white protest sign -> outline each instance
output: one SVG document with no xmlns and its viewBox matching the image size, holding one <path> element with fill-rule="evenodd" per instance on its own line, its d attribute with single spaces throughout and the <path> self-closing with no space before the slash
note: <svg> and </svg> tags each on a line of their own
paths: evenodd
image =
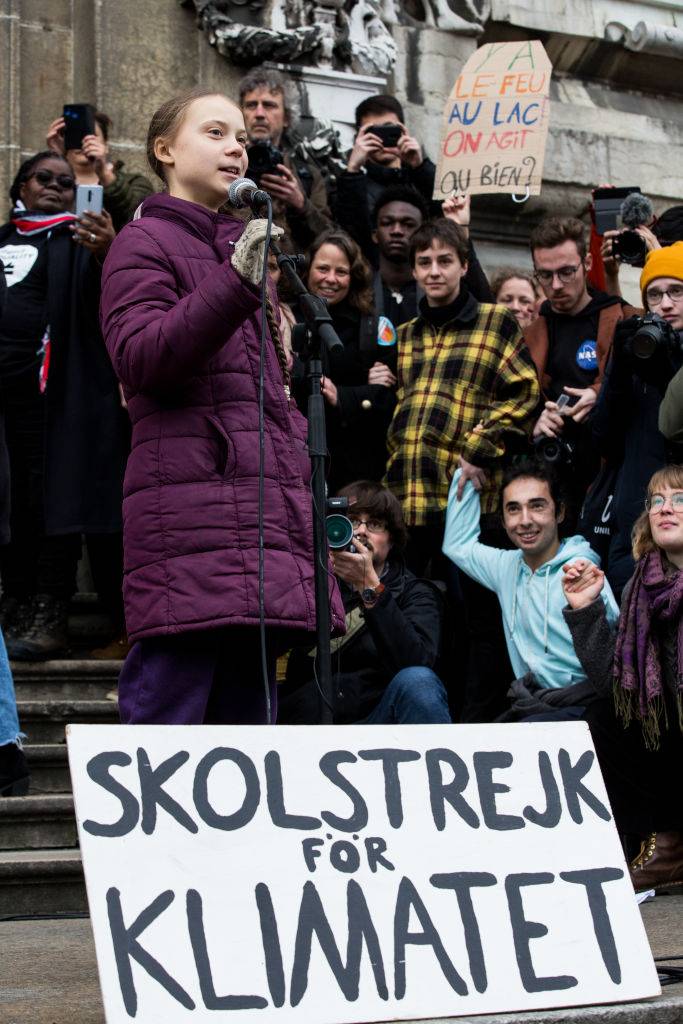
<svg viewBox="0 0 683 1024">
<path fill-rule="evenodd" d="M 533 41 L 486 44 L 472 54 L 459 76 L 445 105 L 437 171 L 433 199 L 443 200 L 453 192 L 473 194 L 494 193 L 540 194 L 549 119 L 549 94 L 552 66 L 541 42 Z"/>
<path fill-rule="evenodd" d="M 221 1020 L 336 1024 L 472 1014 L 620 1001 L 655 995 L 660 989 L 586 724 L 555 725 L 277 727 L 69 726 L 69 760 L 107 1024 L 187 1024 Z"/>
</svg>

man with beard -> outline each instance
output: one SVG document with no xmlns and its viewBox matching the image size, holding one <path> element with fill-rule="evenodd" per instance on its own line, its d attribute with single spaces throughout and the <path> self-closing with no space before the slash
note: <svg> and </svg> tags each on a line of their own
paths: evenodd
<svg viewBox="0 0 683 1024">
<path fill-rule="evenodd" d="M 354 529 L 351 549 L 332 552 L 335 574 L 340 583 L 346 614 L 346 635 L 332 641 L 332 668 L 334 683 L 334 724 L 430 724 L 451 722 L 445 688 L 435 671 L 441 649 L 443 608 L 440 593 L 433 583 L 416 577 L 406 567 L 403 556 L 407 533 L 398 499 L 378 483 L 360 480 L 342 489 L 339 495 L 348 498 L 350 506 L 348 516 Z M 295 648 L 288 661 L 286 682 L 278 689 L 278 722 L 282 724 L 315 723 L 318 719 L 318 692 L 314 672 L 314 651 Z"/>
</svg>

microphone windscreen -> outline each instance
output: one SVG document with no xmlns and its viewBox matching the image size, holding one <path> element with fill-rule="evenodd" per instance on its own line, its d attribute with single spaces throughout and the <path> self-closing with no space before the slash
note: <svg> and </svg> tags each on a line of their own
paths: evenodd
<svg viewBox="0 0 683 1024">
<path fill-rule="evenodd" d="M 638 192 L 634 192 L 627 196 L 624 200 L 621 206 L 621 218 L 624 226 L 632 229 L 636 227 L 647 223 L 652 219 L 654 211 L 652 204 L 648 197 Z"/>
</svg>

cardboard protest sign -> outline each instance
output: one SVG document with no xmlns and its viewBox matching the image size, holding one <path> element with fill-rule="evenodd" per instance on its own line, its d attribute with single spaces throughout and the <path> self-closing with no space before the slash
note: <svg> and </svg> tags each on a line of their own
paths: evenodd
<svg viewBox="0 0 683 1024">
<path fill-rule="evenodd" d="M 457 79 L 445 106 L 439 157 L 433 199 L 443 200 L 453 192 L 473 194 L 486 193 L 540 193 L 549 119 L 549 92 L 552 67 L 541 42 L 535 41 L 485 44 L 471 56 Z"/>
<path fill-rule="evenodd" d="M 360 1022 L 414 1019 L 630 1000 L 660 993 L 658 981 L 586 724 L 561 723 L 545 725 L 355 727 L 259 727 L 69 726 L 69 759 L 107 1024 L 184 1024 L 214 1021 L 221 1009 L 237 1022 Z"/>
</svg>

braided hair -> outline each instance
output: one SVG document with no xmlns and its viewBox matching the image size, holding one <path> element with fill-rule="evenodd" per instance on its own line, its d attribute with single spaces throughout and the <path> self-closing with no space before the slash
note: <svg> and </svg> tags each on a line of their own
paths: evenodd
<svg viewBox="0 0 683 1024">
<path fill-rule="evenodd" d="M 282 374 L 285 387 L 289 390 L 290 384 L 290 372 L 287 365 L 287 354 L 282 340 L 277 313 L 272 297 L 271 288 L 267 286 L 266 293 L 266 318 Z"/>
</svg>

